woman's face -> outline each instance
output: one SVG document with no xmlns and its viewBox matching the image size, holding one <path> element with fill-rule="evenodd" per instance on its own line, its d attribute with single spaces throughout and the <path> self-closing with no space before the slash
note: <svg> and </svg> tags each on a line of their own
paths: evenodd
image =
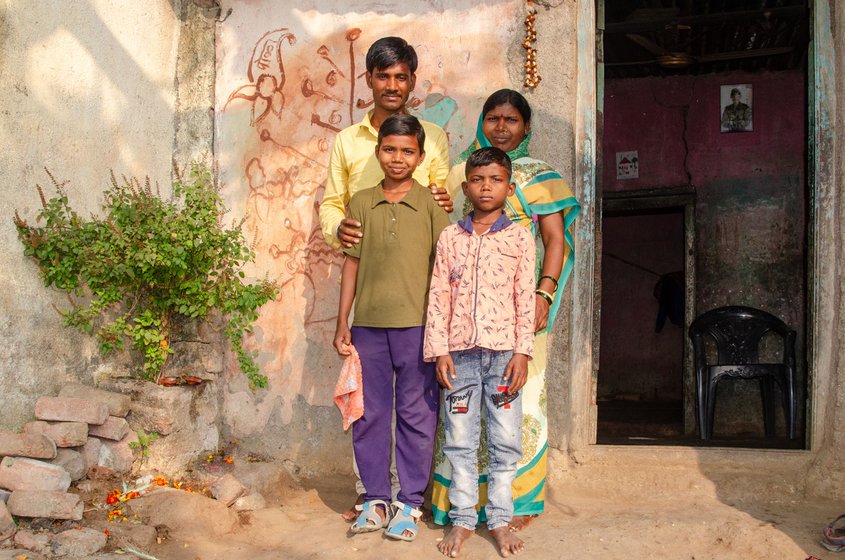
<svg viewBox="0 0 845 560">
<path fill-rule="evenodd" d="M 508 102 L 491 109 L 484 117 L 482 127 L 483 134 L 490 142 L 492 146 L 499 148 L 506 152 L 512 151 L 520 144 L 530 130 L 530 126 L 525 123 L 519 111 Z"/>
</svg>

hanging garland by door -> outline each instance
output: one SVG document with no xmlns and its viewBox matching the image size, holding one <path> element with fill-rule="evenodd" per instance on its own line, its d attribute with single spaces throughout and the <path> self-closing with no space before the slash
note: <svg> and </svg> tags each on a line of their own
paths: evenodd
<svg viewBox="0 0 845 560">
<path fill-rule="evenodd" d="M 536 45 L 537 35 L 535 25 L 537 11 L 532 0 L 527 0 L 527 13 L 524 21 L 525 31 L 525 36 L 522 45 L 526 52 L 525 63 L 524 67 L 525 71 L 524 88 L 535 89 L 542 79 L 539 73 L 536 57 L 537 52 Z"/>
</svg>

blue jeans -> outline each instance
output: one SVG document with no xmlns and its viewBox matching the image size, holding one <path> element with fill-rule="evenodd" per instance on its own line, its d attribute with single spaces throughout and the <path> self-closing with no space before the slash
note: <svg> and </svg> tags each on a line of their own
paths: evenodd
<svg viewBox="0 0 845 560">
<path fill-rule="evenodd" d="M 445 443 L 444 452 L 452 467 L 452 478 L 449 490 L 449 499 L 452 505 L 449 515 L 453 525 L 474 530 L 479 518 L 475 508 L 478 502 L 478 452 L 480 440 L 482 410 L 486 410 L 487 444 L 489 458 L 488 501 L 485 508 L 488 526 L 490 530 L 507 525 L 513 516 L 512 485 L 522 453 L 522 415 L 520 394 L 511 402 L 506 392 L 508 383 L 503 379 L 507 365 L 512 355 L 512 351 L 497 351 L 476 347 L 469 350 L 452 352 L 456 376 L 452 383 L 452 390 L 445 393 L 441 404 L 445 409 Z"/>
</svg>

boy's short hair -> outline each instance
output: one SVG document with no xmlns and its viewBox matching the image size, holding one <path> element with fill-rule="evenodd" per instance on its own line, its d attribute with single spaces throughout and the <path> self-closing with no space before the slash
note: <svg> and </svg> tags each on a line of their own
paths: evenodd
<svg viewBox="0 0 845 560">
<path fill-rule="evenodd" d="M 500 149 L 495 147 L 484 147 L 477 150 L 470 155 L 466 162 L 465 171 L 468 179 L 470 174 L 473 169 L 486 166 L 492 164 L 498 164 L 507 170 L 509 179 L 512 174 L 512 163 L 507 153 Z"/>
<path fill-rule="evenodd" d="M 418 59 L 414 48 L 403 39 L 399 37 L 383 37 L 374 42 L 368 50 L 365 61 L 367 72 L 372 73 L 377 69 L 382 70 L 400 63 L 406 63 L 410 70 L 411 74 L 415 74 L 418 64 Z"/>
<path fill-rule="evenodd" d="M 378 145 L 380 146 L 384 137 L 389 136 L 415 136 L 418 142 L 419 151 L 424 152 L 425 136 L 425 131 L 419 120 L 414 116 L 407 114 L 394 114 L 389 117 L 383 122 L 379 128 L 378 137 Z"/>
</svg>

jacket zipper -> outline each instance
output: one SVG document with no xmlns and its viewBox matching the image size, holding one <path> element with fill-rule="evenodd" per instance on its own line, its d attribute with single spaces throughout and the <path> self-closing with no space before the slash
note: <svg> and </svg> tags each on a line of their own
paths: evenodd
<svg viewBox="0 0 845 560">
<path fill-rule="evenodd" d="M 477 346 L 477 333 L 478 335 L 476 312 L 477 314 L 478 285 L 479 271 L 478 267 L 480 262 L 481 248 L 484 236 L 479 236 L 479 242 L 474 273 L 474 294 L 473 317 L 473 330 L 474 338 L 472 346 Z"/>
</svg>

